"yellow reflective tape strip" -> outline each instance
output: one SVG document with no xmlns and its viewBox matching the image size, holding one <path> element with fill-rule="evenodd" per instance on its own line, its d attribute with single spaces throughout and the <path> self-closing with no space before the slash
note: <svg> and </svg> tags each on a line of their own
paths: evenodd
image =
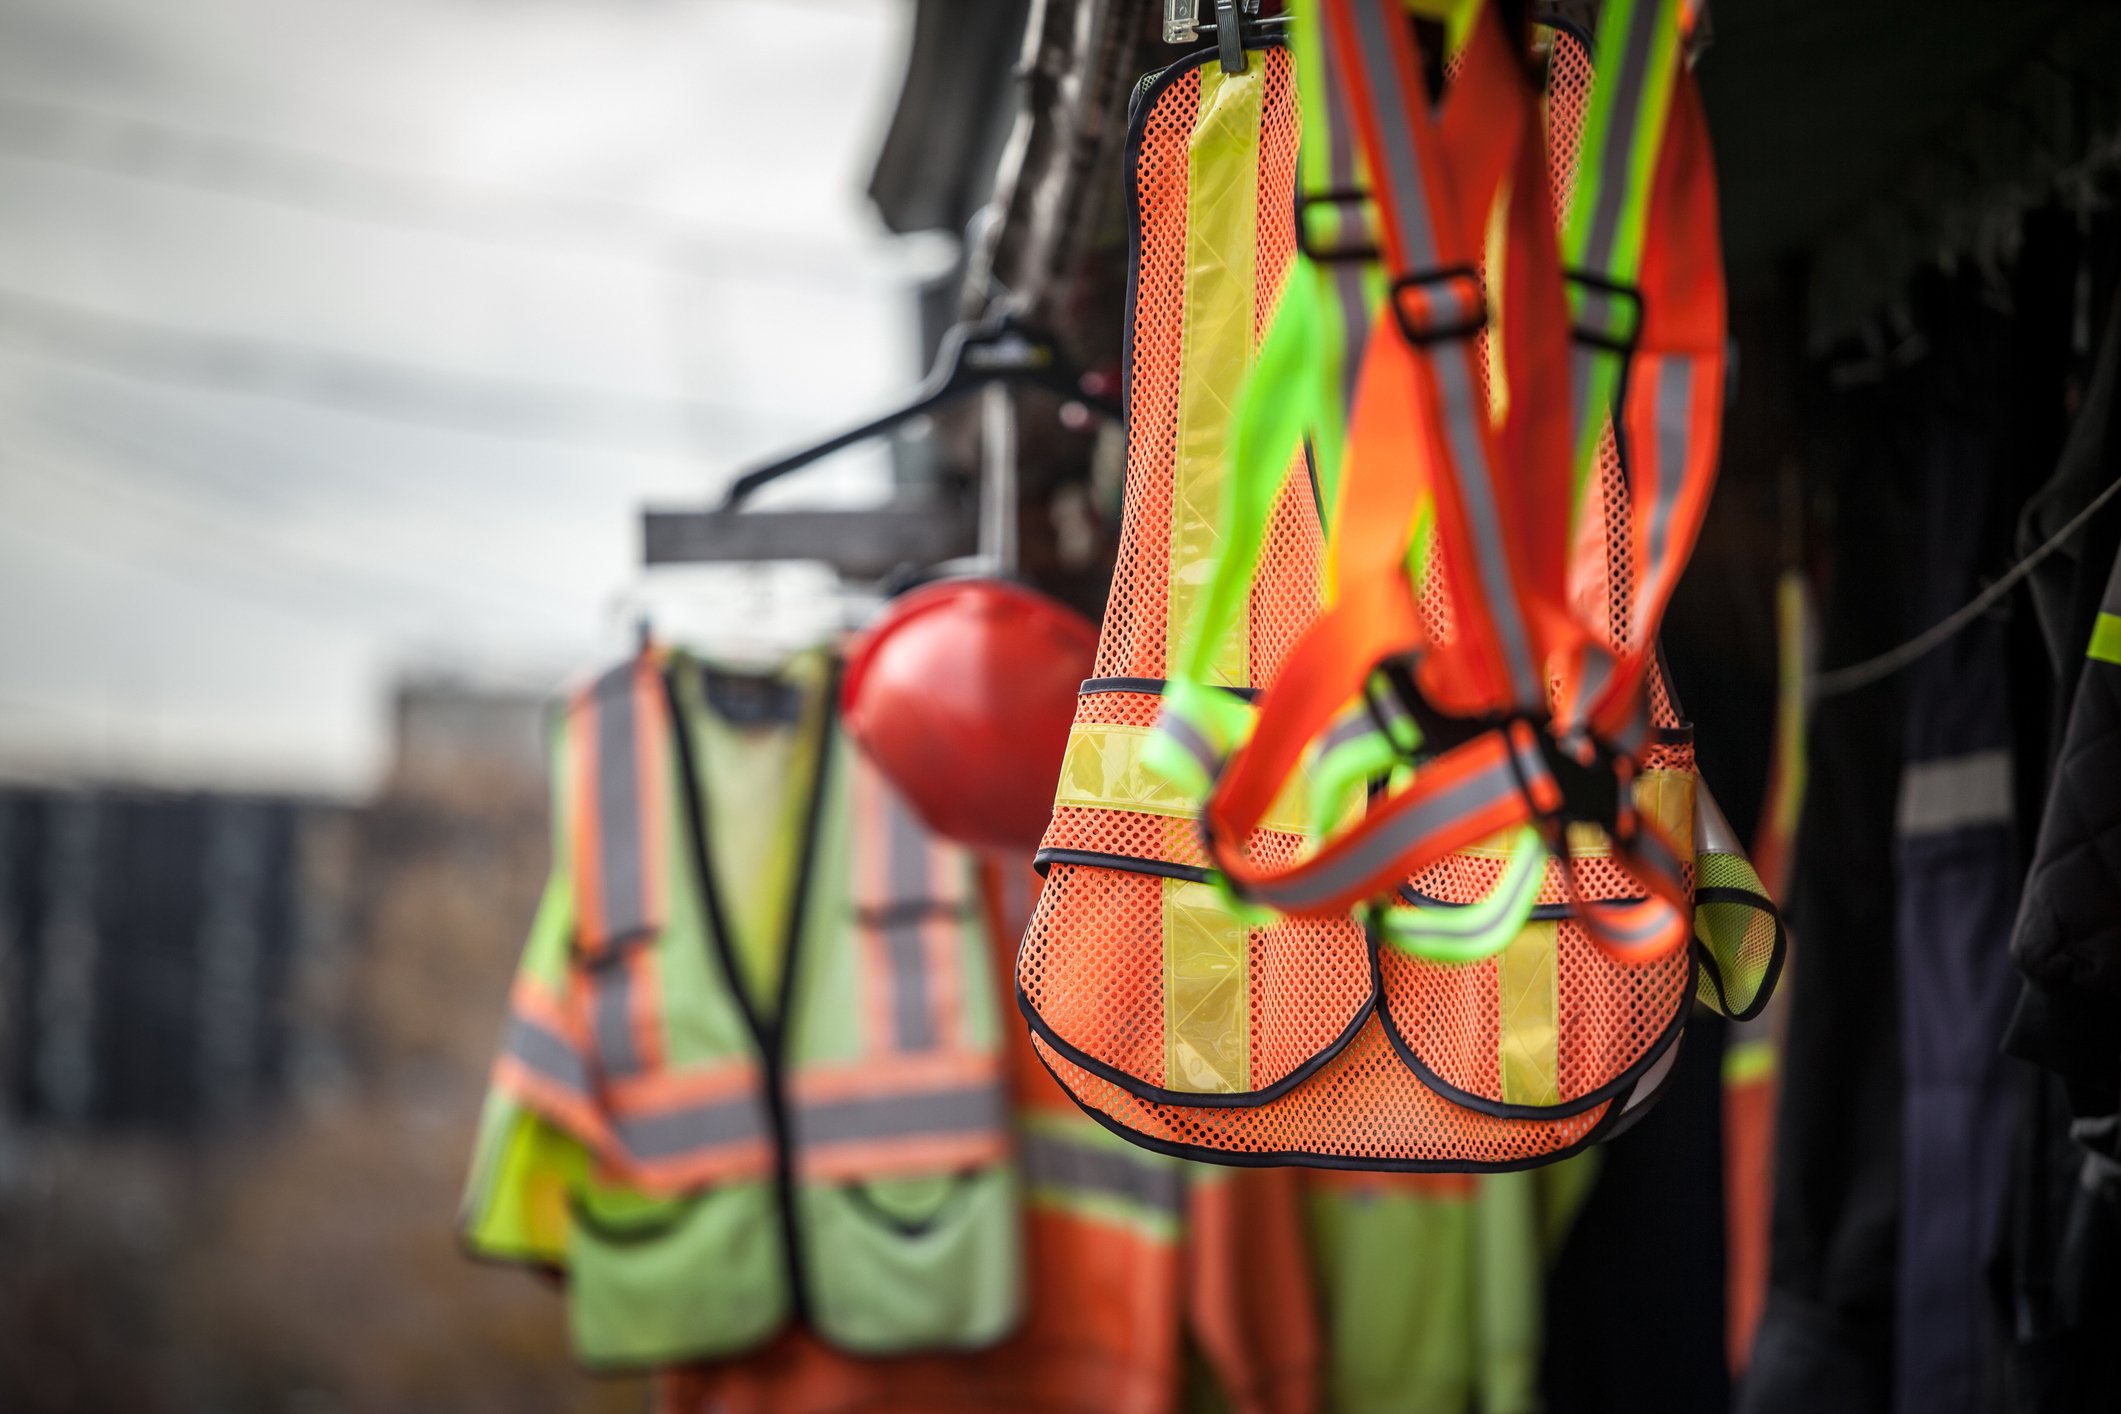
<svg viewBox="0 0 2121 1414">
<path fill-rule="evenodd" d="M 2121 666 L 2121 614 L 2102 612 L 2097 617 L 2087 653 L 2089 658 Z"/>
<path fill-rule="evenodd" d="M 1499 953 L 1498 984 L 1500 1007 L 1499 1059 L 1502 1100 L 1511 1104 L 1550 1105 L 1559 1103 L 1558 1068 L 1558 923 L 1549 920 L 1531 922 Z"/>
<path fill-rule="evenodd" d="M 1239 1093 L 1249 1090 L 1249 1006 L 1248 929 L 1231 914 L 1213 885 L 1186 880 L 1162 880 L 1166 1061 L 1165 1088 L 1196 1093 Z"/>
<path fill-rule="evenodd" d="M 1266 66 L 1260 63 L 1234 75 L 1209 65 L 1202 69 L 1200 107 L 1189 145 L 1183 317 L 1168 570 L 1167 656 L 1171 663 L 1182 661 L 1182 645 L 1210 585 L 1221 550 L 1227 443 L 1235 398 L 1254 352 L 1259 141 Z M 1229 634 L 1211 670 L 1216 681 L 1233 686 L 1249 685 L 1249 635 Z"/>
<path fill-rule="evenodd" d="M 1637 776 L 1632 787 L 1636 810 L 1661 826 L 1683 861 L 1692 861 L 1694 850 L 1695 775 L 1688 770 L 1652 769 Z M 1569 824 L 1567 835 L 1569 851 L 1578 858 L 1610 856 L 1612 843 L 1600 827 L 1581 822 Z"/>
<path fill-rule="evenodd" d="M 1071 729 L 1055 794 L 1056 805 L 1118 809 L 1188 820 L 1198 818 L 1199 802 L 1143 763 L 1143 754 L 1155 728 L 1145 726 L 1078 724 Z M 1292 774 L 1262 820 L 1263 828 L 1293 834 L 1303 833 L 1310 776 L 1308 767 Z"/>
</svg>

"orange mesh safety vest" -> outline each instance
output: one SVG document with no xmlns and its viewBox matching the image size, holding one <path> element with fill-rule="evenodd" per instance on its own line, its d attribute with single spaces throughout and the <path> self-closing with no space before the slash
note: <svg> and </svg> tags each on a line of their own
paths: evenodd
<svg viewBox="0 0 2121 1414">
<path fill-rule="evenodd" d="M 1267 48 L 1251 76 L 1223 74 L 1206 54 L 1157 75 L 1138 95 L 1129 142 L 1134 264 L 1128 364 L 1129 468 L 1120 558 L 1094 679 L 1085 683 L 1050 826 L 1038 857 L 1050 880 L 1018 960 L 1019 1000 L 1040 1055 L 1070 1094 L 1110 1126 L 1157 1150 L 1227 1162 L 1405 1170 L 1502 1170 L 1544 1163 L 1618 1131 L 1667 1076 L 1696 982 L 1686 948 L 1649 963 L 1617 960 L 1589 939 L 1576 911 L 1581 900 L 1634 900 L 1642 887 L 1609 856 L 1595 827 L 1572 826 L 1573 878 L 1549 864 L 1530 923 L 1496 955 L 1478 963 L 1440 964 L 1371 941 L 1353 916 L 1291 917 L 1248 927 L 1211 881 L 1193 804 L 1142 768 L 1139 755 L 1218 517 L 1220 443 L 1210 431 L 1264 325 L 1294 252 L 1295 101 L 1285 52 Z M 1318 508 L 1304 477 L 1286 487 L 1264 542 L 1244 628 L 1219 665 L 1223 686 L 1244 696 L 1268 688 L 1320 604 Z M 1628 649 L 1632 530 L 1626 481 L 1610 430 L 1570 557 L 1569 595 L 1592 630 L 1618 651 Z M 1691 736 L 1653 663 L 1647 692 L 1651 733 L 1633 787 L 1635 805 L 1679 844 L 1690 891 L 1697 830 L 1721 824 L 1710 806 L 1696 818 Z M 1591 74 L 1583 36 L 1551 35 L 1548 165 L 1563 203 Z M 1501 843 L 1463 848 L 1405 881 L 1406 902 L 1447 907 L 1484 899 L 1504 872 Z M 1302 856 L 1300 802 L 1287 790 L 1248 838 L 1246 853 L 1259 866 L 1282 867 Z M 1428 632 L 1447 641 L 1454 625 L 1442 555 L 1432 554 L 1420 606 Z M 1734 927 L 1757 965 L 1772 907 L 1754 890 Z M 1347 172 L 1333 171 L 1331 205 L 1348 210 Z M 1734 842 L 1700 843 L 1736 859 Z"/>
</svg>

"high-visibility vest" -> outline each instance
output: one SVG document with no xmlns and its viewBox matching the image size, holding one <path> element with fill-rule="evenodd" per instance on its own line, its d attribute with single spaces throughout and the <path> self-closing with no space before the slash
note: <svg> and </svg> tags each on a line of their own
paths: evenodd
<svg viewBox="0 0 2121 1414">
<path fill-rule="evenodd" d="M 1164 1414 L 1204 1406 L 1187 1396 L 1189 1385 L 1205 1379 L 1236 1414 L 1306 1414 L 1319 1408 L 1320 1336 L 1294 1174 L 1210 1168 L 1147 1151 L 1113 1135 L 1074 1105 L 1045 1072 L 1020 1029 L 1009 1047 L 1026 1220 L 1027 1309 L 1019 1330 L 995 1349 L 966 1355 L 852 1359 L 795 1330 L 741 1361 L 674 1371 L 658 1382 L 658 1414 L 834 1414 L 851 1409 L 950 1411 L 1038 1410 L 1084 1414 Z M 983 863 L 998 960 L 1004 969 L 1030 911 L 1033 878 L 1025 861 Z M 1200 1353 L 1189 1371 L 1188 1346 Z"/>
<path fill-rule="evenodd" d="M 1660 918 L 1661 952 L 1649 963 L 1605 945 L 1651 905 L 1637 876 L 1652 839 L 1672 841 L 1660 888 L 1689 898 L 1696 861 L 1716 860 L 1721 913 L 1697 912 L 1706 997 L 1737 1012 L 1754 1005 L 1782 932 L 1730 839 L 1695 840 L 1720 821 L 1696 796 L 1690 736 L 1650 655 L 1641 766 L 1618 810 L 1658 822 L 1662 834 L 1633 833 L 1627 858 L 1597 829 L 1569 828 L 1569 862 L 1523 873 L 1516 883 L 1531 920 L 1484 957 L 1438 961 L 1380 944 L 1356 913 L 1305 909 L 1272 919 L 1247 916 L 1218 876 L 1237 854 L 1264 878 L 1311 860 L 1306 799 L 1333 739 L 1312 751 L 1243 835 L 1242 852 L 1204 836 L 1198 801 L 1146 764 L 1164 680 L 1180 659 L 1182 625 L 1201 614 L 1230 525 L 1231 402 L 1238 397 L 1298 242 L 1292 210 L 1296 97 L 1285 52 L 1269 47 L 1249 74 L 1223 74 L 1207 55 L 1176 65 L 1139 90 L 1129 142 L 1134 256 L 1129 354 L 1130 460 L 1120 559 L 1094 679 L 1085 684 L 1041 860 L 1050 882 L 1018 961 L 1019 1000 L 1043 1059 L 1080 1104 L 1153 1149 L 1218 1161 L 1407 1170 L 1502 1170 L 1548 1162 L 1631 1123 L 1668 1073 L 1697 985 L 1693 961 Z M 1323 603 L 1317 482 L 1292 473 L 1262 517 L 1255 574 L 1202 677 L 1230 697 L 1268 699 Z M 1610 432 L 1566 587 L 1611 652 L 1627 650 L 1639 532 Z M 1448 928 L 1509 880 L 1510 837 L 1480 838 L 1510 820 L 1506 811 L 1401 881 L 1398 897 Z M 1437 553 L 1419 608 L 1439 634 L 1458 616 Z M 1366 193 L 1338 188 L 1306 195 L 1336 208 L 1342 243 Z M 1494 769 L 1554 784 L 1515 738 Z M 1587 82 L 1588 48 L 1566 35 L 1557 72 Z M 1390 734 L 1392 702 L 1372 697 L 1360 734 Z M 1556 123 L 1582 119 L 1581 91 L 1552 114 Z M 1337 148 L 1307 170 L 1345 172 Z M 1305 128 L 1347 133 L 1346 112 Z M 1479 803 L 1448 815 L 1464 835 Z M 1609 911 L 1594 936 L 1585 900 Z"/>
<path fill-rule="evenodd" d="M 1483 1414 L 1534 1414 L 1545 1407 L 1541 1384 L 1546 1279 L 1597 1177 L 1598 1154 L 1584 1154 L 1540 1170 L 1512 1174 L 1404 1174 L 1322 1171 L 1305 1174 L 1308 1216 L 1323 1319 L 1329 1338 L 1327 1406 L 1340 1414 L 1479 1410 Z"/>
<path fill-rule="evenodd" d="M 760 879 L 718 874 L 708 806 L 718 773 L 704 667 L 684 654 L 645 654 L 603 676 L 568 706 L 557 751 L 555 871 L 516 981 L 466 1216 L 474 1249 L 565 1269 L 576 1353 L 591 1367 L 644 1367 L 728 1356 L 761 1345 L 794 1321 L 837 1348 L 861 1354 L 987 1347 L 1007 1335 L 1021 1312 L 1021 1223 L 999 1020 L 971 856 L 932 837 L 836 726 L 836 666 L 815 660 L 790 671 L 800 719 L 798 835 L 780 873 L 790 881 L 772 996 L 761 996 L 731 926 Z M 760 801 L 759 829 L 772 829 L 771 801 Z"/>
</svg>

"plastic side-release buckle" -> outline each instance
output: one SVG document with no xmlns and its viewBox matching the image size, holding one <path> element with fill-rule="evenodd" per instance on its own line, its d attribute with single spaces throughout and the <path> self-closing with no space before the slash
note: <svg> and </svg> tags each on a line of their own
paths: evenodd
<svg viewBox="0 0 2121 1414">
<path fill-rule="evenodd" d="M 1373 241 L 1343 244 L 1322 243 L 1313 239 L 1309 213 L 1314 206 L 1336 209 L 1365 207 L 1372 199 L 1371 192 L 1359 187 L 1335 187 L 1314 191 L 1299 190 L 1296 199 L 1296 227 L 1299 249 L 1307 259 L 1320 264 L 1375 262 L 1381 258 L 1381 248 Z"/>
<path fill-rule="evenodd" d="M 1571 310 L 1571 336 L 1576 342 L 1622 355 L 1631 354 L 1639 340 L 1644 317 L 1644 302 L 1640 287 L 1625 285 L 1575 268 L 1563 272 Z"/>
<path fill-rule="evenodd" d="M 1479 274 L 1473 266 L 1454 266 L 1406 273 L 1394 279 L 1389 289 L 1389 302 L 1404 338 L 1416 347 L 1470 337 L 1486 327 L 1487 315 Z"/>
</svg>

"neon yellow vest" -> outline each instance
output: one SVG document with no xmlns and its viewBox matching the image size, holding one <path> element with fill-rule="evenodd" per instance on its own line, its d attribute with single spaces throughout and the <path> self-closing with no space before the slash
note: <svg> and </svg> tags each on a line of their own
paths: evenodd
<svg viewBox="0 0 2121 1414">
<path fill-rule="evenodd" d="M 718 872 L 713 825 L 745 818 L 709 797 L 721 775 L 709 744 L 719 721 L 706 668 L 683 655 L 645 655 L 603 676 L 570 704 L 557 736 L 555 869 L 518 974 L 466 1204 L 466 1238 L 477 1253 L 565 1269 L 576 1354 L 591 1367 L 652 1366 L 740 1354 L 798 1320 L 832 1345 L 860 1355 L 973 1348 L 997 1342 L 1017 1323 L 1021 1306 L 1020 1224 L 996 1000 L 970 856 L 932 837 L 838 729 L 836 665 L 799 661 L 780 682 L 750 681 L 749 695 L 797 705 L 801 746 L 788 788 L 802 809 L 783 813 L 761 800 L 757 829 L 799 815 L 792 853 L 740 880 Z M 784 919 L 780 949 L 761 967 L 740 948 L 730 920 Z M 780 879 L 785 907 L 755 893 Z"/>
</svg>

